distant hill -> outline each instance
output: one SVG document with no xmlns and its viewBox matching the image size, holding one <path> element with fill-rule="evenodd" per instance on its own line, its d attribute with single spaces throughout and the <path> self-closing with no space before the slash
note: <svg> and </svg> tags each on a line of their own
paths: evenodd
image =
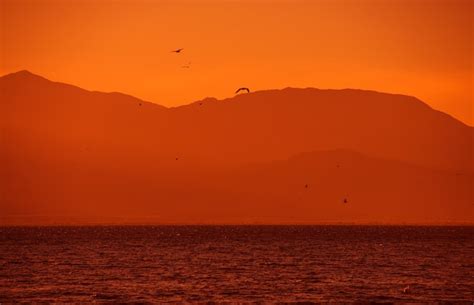
<svg viewBox="0 0 474 305">
<path fill-rule="evenodd" d="M 0 77 L 0 162 L 4 169 L 0 179 L 0 209 L 5 212 L 3 221 L 7 223 L 12 215 L 48 215 L 53 218 L 60 215 L 76 215 L 85 219 L 114 215 L 122 219 L 155 215 L 163 222 L 234 222 L 251 221 L 286 222 L 296 221 L 319 222 L 474 222 L 472 194 L 474 166 L 473 155 L 474 129 L 441 112 L 434 110 L 414 97 L 351 89 L 339 90 L 295 89 L 271 90 L 239 95 L 222 101 L 210 98 L 180 107 L 168 108 L 119 93 L 90 92 L 67 84 L 52 82 L 25 70 Z M 340 202 L 347 197 L 347 205 Z"/>
</svg>

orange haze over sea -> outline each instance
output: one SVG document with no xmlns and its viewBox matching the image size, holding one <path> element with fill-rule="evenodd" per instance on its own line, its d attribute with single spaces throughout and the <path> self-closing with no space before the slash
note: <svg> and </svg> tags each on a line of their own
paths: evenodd
<svg viewBox="0 0 474 305">
<path fill-rule="evenodd" d="M 182 105 L 208 96 L 223 98 L 233 95 L 236 88 L 243 86 L 256 90 L 289 87 L 346 88 L 374 89 L 380 91 L 414 95 L 436 108 L 472 126 L 474 122 L 472 109 L 473 85 L 472 79 L 473 1 L 221 1 L 50 1 L 0 0 L 0 75 L 26 69 L 50 79 L 73 84 L 92 90 L 124 92 L 166 106 Z M 176 48 L 185 48 L 180 54 L 171 53 Z"/>
</svg>

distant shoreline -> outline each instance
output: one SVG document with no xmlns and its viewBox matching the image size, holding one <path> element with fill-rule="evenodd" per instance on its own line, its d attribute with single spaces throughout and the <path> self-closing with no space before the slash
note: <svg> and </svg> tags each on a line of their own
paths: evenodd
<svg viewBox="0 0 474 305">
<path fill-rule="evenodd" d="M 120 223 L 116 222 L 84 222 L 80 223 L 47 223 L 25 224 L 0 224 L 0 228 L 23 227 L 148 227 L 174 227 L 192 227 L 213 226 L 218 227 L 222 226 L 229 227 L 252 227 L 256 226 L 267 227 L 281 227 L 302 226 L 300 227 L 312 226 L 317 227 L 322 226 L 335 227 L 337 226 L 372 227 L 382 226 L 387 227 L 474 227 L 474 223 L 348 223 L 326 222 L 312 223 L 308 222 L 264 223 L 173 223 L 155 222 L 151 223 L 135 222 Z"/>
</svg>

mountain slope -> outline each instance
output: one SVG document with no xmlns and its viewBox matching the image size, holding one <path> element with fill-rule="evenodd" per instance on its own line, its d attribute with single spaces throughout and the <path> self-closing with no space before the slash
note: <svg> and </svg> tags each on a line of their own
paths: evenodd
<svg viewBox="0 0 474 305">
<path fill-rule="evenodd" d="M 354 150 L 376 157 L 399 160 L 432 168 L 465 171 L 473 171 L 473 129 L 445 114 L 434 110 L 413 97 L 358 90 L 287 89 L 262 91 L 238 96 L 222 101 L 210 99 L 170 109 L 120 94 L 108 94 L 86 91 L 72 86 L 51 82 L 27 72 L 21 72 L 0 78 L 2 120 L 5 128 L 27 142 L 35 141 L 39 137 L 48 143 L 44 149 L 51 147 L 50 142 L 65 144 L 72 150 L 80 148 L 75 145 L 86 146 L 105 153 L 126 151 L 130 157 L 141 158 L 144 154 L 155 162 L 166 162 L 176 155 L 197 162 L 231 165 L 282 159 L 301 152 L 339 148 Z"/>
<path fill-rule="evenodd" d="M 473 161 L 473 129 L 445 114 L 432 109 L 414 97 L 358 90 L 287 89 L 262 91 L 238 96 L 221 101 L 210 98 L 180 107 L 168 108 L 117 93 L 92 92 L 69 85 L 50 81 L 25 71 L 0 77 L 0 206 L 6 223 L 14 215 L 32 214 L 36 222 L 40 214 L 59 219 L 65 215 L 74 215 L 88 220 L 113 215 L 129 219 L 157 214 L 161 222 L 240 222 L 249 220 L 275 222 L 299 221 L 416 222 L 474 222 L 472 189 Z M 343 205 L 340 201 L 347 197 L 350 205 Z M 339 161 L 347 165 L 337 167 Z"/>
<path fill-rule="evenodd" d="M 66 160 L 29 160 L 13 167 L 7 165 L 5 173 L 8 177 L 2 184 L 3 197 L 0 206 L 3 215 L 0 219 L 0 223 L 8 224 L 23 223 L 33 220 L 37 223 L 65 222 L 120 222 L 149 221 L 163 223 L 313 223 L 330 222 L 365 223 L 474 223 L 473 191 L 474 175 L 439 171 L 414 166 L 398 162 L 371 158 L 354 152 L 337 150 L 306 153 L 286 160 L 246 166 L 231 171 L 188 168 L 177 163 L 174 168 L 162 168 L 156 165 L 144 166 L 86 166 Z"/>
</svg>

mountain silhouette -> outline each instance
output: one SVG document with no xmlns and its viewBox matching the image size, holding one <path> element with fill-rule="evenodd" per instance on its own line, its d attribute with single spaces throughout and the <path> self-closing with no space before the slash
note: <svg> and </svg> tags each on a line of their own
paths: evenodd
<svg viewBox="0 0 474 305">
<path fill-rule="evenodd" d="M 0 207 L 5 213 L 0 222 L 9 222 L 16 215 L 61 215 L 73 215 L 87 219 L 113 215 L 129 219 L 154 214 L 163 222 L 243 222 L 248 221 L 289 222 L 293 221 L 322 222 L 473 222 L 473 129 L 448 115 L 433 109 L 414 97 L 351 89 L 338 90 L 300 89 L 291 88 L 253 92 L 220 101 L 210 98 L 187 105 L 169 108 L 119 93 L 105 93 L 89 91 L 70 85 L 50 81 L 25 70 L 0 77 L 0 117 L 1 139 L 0 162 L 4 168 L 0 183 Z"/>
</svg>

